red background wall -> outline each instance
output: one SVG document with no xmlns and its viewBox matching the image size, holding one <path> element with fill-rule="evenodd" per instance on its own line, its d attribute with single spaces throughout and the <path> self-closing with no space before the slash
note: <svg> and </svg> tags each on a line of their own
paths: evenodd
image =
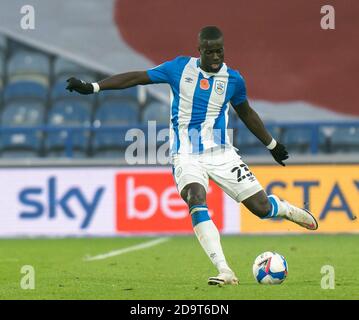
<svg viewBox="0 0 359 320">
<path fill-rule="evenodd" d="M 304 100 L 335 111 L 359 115 L 359 92 L 357 88 L 359 81 L 359 1 L 355 0 L 326 1 L 314 0 L 224 0 L 220 1 L 208 0 L 143 0 L 139 1 L 129 0 L 116 0 L 114 17 L 123 38 L 136 50 L 142 53 L 157 64 L 180 55 L 197 55 L 197 35 L 200 28 L 206 25 L 218 25 L 225 34 L 225 49 L 226 61 L 232 68 L 239 69 L 246 79 L 249 97 L 274 101 Z M 322 30 L 319 23 L 322 17 L 320 10 L 322 5 L 334 5 L 336 17 L 336 30 Z"/>
</svg>

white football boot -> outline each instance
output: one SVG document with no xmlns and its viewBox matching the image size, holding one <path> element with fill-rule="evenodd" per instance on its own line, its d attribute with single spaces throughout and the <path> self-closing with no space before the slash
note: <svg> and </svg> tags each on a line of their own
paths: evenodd
<svg viewBox="0 0 359 320">
<path fill-rule="evenodd" d="M 208 280 L 208 284 L 211 285 L 216 285 L 220 286 L 227 285 L 238 285 L 239 282 L 233 271 L 229 270 L 224 270 L 217 275 L 219 276 L 214 277 L 210 277 Z"/>
<path fill-rule="evenodd" d="M 285 201 L 282 201 L 286 203 L 289 209 L 288 213 L 284 218 L 297 224 L 307 229 L 312 230 L 316 230 L 318 227 L 318 223 L 314 216 L 306 209 L 302 208 L 299 208 Z"/>
</svg>

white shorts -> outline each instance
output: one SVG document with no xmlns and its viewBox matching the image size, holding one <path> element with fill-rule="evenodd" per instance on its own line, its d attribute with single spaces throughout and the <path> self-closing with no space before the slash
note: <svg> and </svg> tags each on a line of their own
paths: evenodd
<svg viewBox="0 0 359 320">
<path fill-rule="evenodd" d="M 250 171 L 247 165 L 242 161 L 240 156 L 236 153 L 234 149 L 221 149 L 211 152 L 207 152 L 200 154 L 177 154 L 172 157 L 173 173 L 179 194 L 185 186 L 191 183 L 198 183 L 202 185 L 208 193 L 208 187 L 209 179 L 213 180 L 225 192 L 232 198 L 238 202 L 240 202 L 255 194 L 263 189 L 257 179 Z"/>
</svg>

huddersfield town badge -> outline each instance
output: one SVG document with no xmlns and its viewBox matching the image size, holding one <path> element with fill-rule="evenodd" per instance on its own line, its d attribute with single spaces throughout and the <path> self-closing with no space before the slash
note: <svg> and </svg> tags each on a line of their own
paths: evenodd
<svg viewBox="0 0 359 320">
<path fill-rule="evenodd" d="M 215 83 L 215 92 L 220 95 L 222 95 L 224 93 L 225 89 L 225 83 L 224 81 L 216 80 Z"/>
</svg>

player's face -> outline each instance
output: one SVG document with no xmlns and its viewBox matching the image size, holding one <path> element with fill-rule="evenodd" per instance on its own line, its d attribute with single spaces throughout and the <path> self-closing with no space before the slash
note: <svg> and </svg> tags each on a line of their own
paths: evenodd
<svg viewBox="0 0 359 320">
<path fill-rule="evenodd" d="M 200 43 L 199 48 L 200 55 L 201 59 L 201 67 L 204 71 L 211 72 L 218 72 L 220 69 L 224 61 L 224 54 L 223 37 L 215 40 L 205 40 Z"/>
</svg>

